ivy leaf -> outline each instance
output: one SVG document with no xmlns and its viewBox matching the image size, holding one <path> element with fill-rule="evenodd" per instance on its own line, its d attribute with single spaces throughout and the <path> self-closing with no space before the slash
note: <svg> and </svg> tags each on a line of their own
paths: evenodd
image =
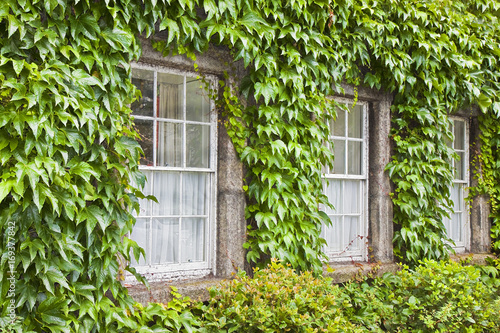
<svg viewBox="0 0 500 333">
<path fill-rule="evenodd" d="M 103 84 L 95 77 L 88 74 L 84 71 L 80 69 L 78 69 L 72 72 L 73 79 L 77 80 L 78 83 L 82 85 L 88 85 L 92 86 L 95 85 L 99 86 L 102 90 L 106 90 Z"/>
<path fill-rule="evenodd" d="M 482 93 L 478 96 L 477 101 L 479 106 L 483 112 L 486 112 L 487 108 L 492 104 L 492 100 L 488 97 Z"/>
<path fill-rule="evenodd" d="M 70 17 L 70 21 L 71 33 L 72 38 L 78 41 L 81 41 L 80 34 L 87 38 L 91 40 L 96 40 L 98 35 L 101 31 L 94 16 L 91 14 L 83 14 L 76 18 Z"/>
<path fill-rule="evenodd" d="M 164 17 L 164 18 L 161 22 L 159 27 L 160 31 L 164 30 L 168 28 L 168 35 L 167 44 L 170 44 L 173 40 L 175 38 L 179 39 L 180 31 L 179 27 L 176 21 L 173 20 L 167 17 Z"/>
<path fill-rule="evenodd" d="M 258 100 L 262 96 L 264 96 L 266 106 L 267 105 L 269 105 L 269 102 L 274 99 L 277 93 L 277 89 L 276 88 L 273 84 L 269 82 L 267 83 L 258 82 L 254 85 L 255 93 L 255 99 Z"/>
<path fill-rule="evenodd" d="M 113 29 L 105 29 L 101 34 L 106 41 L 114 48 L 117 49 L 123 47 L 127 48 L 130 47 L 133 41 L 134 37 L 131 33 L 124 31 L 120 29 L 115 28 Z M 114 44 L 119 42 L 119 45 Z"/>
</svg>

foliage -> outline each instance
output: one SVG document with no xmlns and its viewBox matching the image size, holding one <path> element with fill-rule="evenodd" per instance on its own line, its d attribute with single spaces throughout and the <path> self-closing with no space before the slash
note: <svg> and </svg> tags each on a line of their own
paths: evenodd
<svg viewBox="0 0 500 333">
<path fill-rule="evenodd" d="M 248 171 L 246 188 L 249 200 L 246 212 L 251 225 L 246 246 L 249 250 L 247 257 L 250 261 L 256 262 L 263 258 L 276 257 L 304 270 L 311 269 L 321 272 L 321 250 L 324 243 L 320 235 L 322 221 L 330 222 L 317 208 L 319 204 L 328 204 L 322 192 L 321 167 L 332 162 L 331 154 L 322 143 L 327 140 L 328 130 L 327 123 L 333 108 L 325 97 L 330 91 L 338 74 L 336 67 L 326 65 L 335 61 L 328 47 L 332 42 L 328 35 L 322 33 L 328 23 L 328 1 L 291 2 L 287 1 L 219 1 L 217 5 L 212 1 L 203 1 L 204 15 L 187 24 L 180 18 L 163 20 L 162 26 L 168 27 L 169 36 L 166 41 L 155 42 L 153 46 L 167 54 L 181 44 L 201 53 L 210 41 L 228 46 L 236 61 L 241 59 L 249 72 L 239 87 L 242 97 L 249 102 L 247 108 L 240 102 L 237 93 L 226 87 L 223 97 L 219 102 L 228 115 L 228 128 L 237 150 Z M 196 16 L 194 8 L 187 17 Z"/>
<path fill-rule="evenodd" d="M 373 8 L 368 1 L 361 4 L 353 4 L 347 23 L 341 15 L 338 23 L 334 25 L 339 31 L 349 30 L 354 36 L 347 35 L 353 49 L 359 42 L 360 55 L 356 64 L 366 66 L 357 70 L 364 82 L 372 87 L 383 88 L 394 92 L 392 123 L 392 137 L 394 144 L 394 156 L 387 169 L 395 187 L 393 197 L 395 222 L 400 225 L 394 238 L 396 252 L 403 260 L 415 263 L 422 258 L 442 258 L 447 256 L 449 249 L 446 232 L 442 222 L 451 206 L 449 195 L 452 173 L 448 161 L 454 156 L 445 143 L 451 136 L 447 115 L 472 103 L 478 103 L 483 111 L 495 114 L 500 112 L 497 95 L 498 89 L 498 78 L 497 47 L 497 16 L 498 2 L 468 1 L 386 1 Z"/>
<path fill-rule="evenodd" d="M 476 194 L 486 193 L 489 197 L 491 206 L 491 215 L 493 218 L 491 231 L 491 235 L 493 240 L 493 248 L 496 252 L 500 252 L 500 162 L 500 120 L 498 115 L 490 113 L 485 113 L 480 116 L 481 141 L 481 153 L 476 163 L 476 169 L 482 171 L 479 175 L 478 180 L 478 187 L 473 191 Z"/>
<path fill-rule="evenodd" d="M 490 279 L 485 280 L 486 274 L 482 274 L 481 269 L 476 267 L 450 261 L 437 262 L 432 260 L 425 260 L 417 268 L 411 270 L 406 267 L 394 274 L 388 273 L 383 276 L 372 281 L 366 280 L 360 284 L 350 283 L 346 285 L 346 293 L 350 296 L 353 307 L 348 317 L 371 331 L 408 332 L 473 332 L 494 331 L 500 328 L 499 314 L 500 308 L 500 300 L 498 296 L 498 280 L 493 284 Z"/>
<path fill-rule="evenodd" d="M 221 98 L 229 117 L 227 124 L 240 156 L 249 171 L 247 193 L 251 203 L 247 209 L 247 216 L 252 222 L 247 245 L 249 249 L 248 260 L 255 261 L 272 256 L 291 262 L 294 267 L 320 269 L 322 239 L 318 239 L 321 222 L 330 223 L 316 208 L 326 200 L 321 193 L 322 184 L 320 170 L 321 165 L 331 163 L 331 154 L 321 146 L 327 132 L 326 120 L 335 113 L 322 103 L 333 87 L 341 93 L 340 83 L 363 84 L 394 93 L 392 138 L 394 142 L 394 156 L 387 169 L 396 188 L 393 194 L 395 222 L 399 225 L 394 238 L 396 254 L 404 261 L 415 263 L 422 258 L 446 258 L 451 248 L 443 222 L 451 208 L 449 189 L 453 178 L 449 160 L 456 157 L 446 143 L 453 135 L 449 129 L 448 114 L 476 102 L 485 114 L 500 115 L 498 75 L 498 1 L 370 1 L 218 1 L 208 0 L 198 3 L 205 11 L 197 17 L 194 9 L 188 10 L 189 23 L 183 22 L 184 16 L 163 20 L 162 26 L 168 28 L 168 40 L 155 43 L 155 47 L 167 54 L 171 51 L 189 53 L 206 51 L 209 42 L 228 46 L 236 60 L 242 60 L 248 71 L 240 86 L 240 92 L 250 103 L 244 108 L 235 94 Z M 491 163 L 484 167 L 496 170 L 498 165 Z M 488 182 L 490 190 L 497 177 Z M 483 142 L 493 148 L 495 142 Z"/>
<path fill-rule="evenodd" d="M 343 316 L 342 310 L 351 306 L 338 286 L 332 285 L 331 280 L 323 277 L 315 278 L 309 271 L 298 274 L 291 268 L 274 260 L 264 269 L 255 268 L 254 278 L 250 278 L 241 270 L 234 279 L 210 289 L 210 301 L 208 305 L 201 307 L 202 325 L 207 332 L 351 332 L 360 331 Z"/>
<path fill-rule="evenodd" d="M 248 171 L 248 217 L 252 223 L 247 244 L 249 260 L 254 262 L 275 256 L 299 269 L 321 271 L 323 241 L 320 237 L 321 224 L 330 222 L 317 208 L 328 202 L 322 192 L 321 166 L 332 163 L 332 153 L 323 145 L 328 135 L 327 123 L 334 114 L 335 102 L 326 99 L 334 90 L 341 93 L 340 82 L 378 87 L 394 93 L 393 120 L 394 157 L 387 169 L 394 183 L 395 221 L 401 226 L 395 237 L 396 250 L 406 261 L 447 256 L 448 249 L 442 219 L 447 213 L 452 172 L 446 160 L 453 157 L 445 142 L 450 136 L 447 113 L 476 102 L 484 114 L 483 145 L 484 190 L 492 196 L 494 220 L 499 222 L 498 118 L 500 114 L 498 68 L 499 42 L 498 1 L 479 0 L 457 1 L 287 0 L 102 0 L 5 0 L 0 3 L 0 214 L 0 245 L 1 317 L 7 317 L 11 291 L 8 278 L 16 275 L 15 307 L 24 331 L 85 332 L 122 330 L 120 319 L 133 313 L 133 304 L 119 280 L 132 251 L 136 257 L 142 251 L 126 236 L 135 222 L 130 210 L 138 207 L 136 197 L 142 194 L 129 183 L 144 184 L 137 165 L 140 152 L 128 106 L 136 92 L 130 81 L 129 63 L 140 56 L 139 34 L 150 35 L 159 22 L 159 29 L 168 31 L 167 39 L 153 43 L 160 51 L 195 57 L 195 52 L 206 52 L 210 43 L 228 46 L 234 58 L 243 62 L 249 74 L 241 81 L 238 92 L 226 86 L 219 105 L 227 111 L 229 132 Z M 158 305 L 144 311 L 162 311 Z M 498 224 L 492 231 L 498 235 Z"/>
<path fill-rule="evenodd" d="M 152 4 L 139 1 L 63 1 L 7 0 L 0 3 L 0 157 L 1 165 L 0 188 L 0 282 L 0 317 L 9 318 L 11 301 L 18 319 L 17 323 L 22 332 L 107 332 L 120 331 L 121 322 L 127 320 L 125 313 L 132 312 L 134 303 L 119 279 L 132 251 L 138 256 L 140 250 L 137 244 L 124 236 L 131 231 L 134 221 L 130 211 L 138 206 L 134 193 L 141 194 L 130 185 L 131 178 L 137 185 L 145 182 L 138 170 L 139 148 L 128 106 L 136 92 L 130 81 L 130 62 L 139 56 L 141 50 L 135 35 L 152 32 L 159 13 Z"/>
</svg>

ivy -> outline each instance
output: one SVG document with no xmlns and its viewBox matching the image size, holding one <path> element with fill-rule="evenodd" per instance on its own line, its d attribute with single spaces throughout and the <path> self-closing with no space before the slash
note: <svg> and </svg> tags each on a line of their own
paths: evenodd
<svg viewBox="0 0 500 333">
<path fill-rule="evenodd" d="M 326 197 L 322 194 L 321 166 L 332 162 L 332 155 L 323 144 L 327 139 L 328 131 L 327 121 L 333 114 L 333 103 L 324 98 L 332 92 L 338 68 L 325 66 L 335 61 L 330 46 L 333 42 L 328 35 L 322 33 L 327 27 L 329 20 L 327 15 L 329 8 L 327 1 L 236 1 L 219 1 L 217 7 L 212 1 L 204 1 L 203 6 L 206 12 L 206 19 L 198 18 L 199 30 L 191 34 L 186 25 L 183 35 L 173 35 L 170 29 L 167 41 L 155 43 L 156 48 L 167 53 L 171 45 L 168 41 L 177 39 L 177 43 L 192 39 L 194 51 L 203 51 L 197 45 L 207 45 L 209 41 L 225 45 L 230 49 L 235 61 L 242 60 L 249 73 L 242 81 L 240 88 L 241 97 L 249 102 L 247 107 L 241 106 L 236 92 L 226 89 L 219 104 L 227 112 L 229 133 L 236 145 L 237 151 L 248 170 L 246 190 L 249 200 L 245 215 L 250 222 L 247 244 L 249 261 L 258 262 L 270 257 L 279 258 L 302 270 L 313 269 L 319 272 L 322 268 L 321 256 L 324 240 L 320 238 L 322 221 L 330 222 L 324 213 L 318 211 L 318 205 L 328 205 Z M 193 42 L 202 35 L 207 42 Z M 179 19 L 178 25 L 185 26 Z"/>
<path fill-rule="evenodd" d="M 442 221 L 451 208 L 449 189 L 453 171 L 446 161 L 456 157 L 446 144 L 451 137 L 448 115 L 474 103 L 481 108 L 482 145 L 480 191 L 490 194 L 494 221 L 492 232 L 498 240 L 500 166 L 498 152 L 499 132 L 499 2 L 495 0 L 440 1 L 384 0 L 293 0 L 100 0 L 8 0 L 0 2 L 0 230 L 1 317 L 8 318 L 11 271 L 16 272 L 15 307 L 23 331 L 79 332 L 153 330 L 144 326 L 155 319 L 174 331 L 189 319 L 160 305 L 138 310 L 117 278 L 123 275 L 132 252 L 137 258 L 141 252 L 136 243 L 126 237 L 135 222 L 130 210 L 137 209 L 141 190 L 130 185 L 145 183 L 138 169 L 140 150 L 128 107 L 137 93 L 130 80 L 130 62 L 140 56 L 139 34 L 149 36 L 157 29 L 167 31 L 165 40 L 154 40 L 154 47 L 166 54 L 184 54 L 193 59 L 214 43 L 228 48 L 235 61 L 242 61 L 248 72 L 237 86 L 229 76 L 221 86 L 221 95 L 217 102 L 227 117 L 226 127 L 247 170 L 248 260 L 259 263 L 275 256 L 297 269 L 321 272 L 324 240 L 320 236 L 321 225 L 331 223 L 318 207 L 329 204 L 323 192 L 322 166 L 332 164 L 332 152 L 324 145 L 328 137 L 328 122 L 335 117 L 336 103 L 326 97 L 342 92 L 341 83 L 384 89 L 393 94 L 392 121 L 393 158 L 386 169 L 394 184 L 395 251 L 403 260 L 416 263 L 420 258 L 442 258 L 448 255 L 449 245 Z"/>
<path fill-rule="evenodd" d="M 249 73 L 241 82 L 240 91 L 244 98 L 257 103 L 245 108 L 235 108 L 228 103 L 229 117 L 230 134 L 237 145 L 237 150 L 249 171 L 247 218 L 252 222 L 247 245 L 249 261 L 257 261 L 264 255 L 281 258 L 295 267 L 320 269 L 321 247 L 324 243 L 319 237 L 321 221 L 329 222 L 316 208 L 326 200 L 320 191 L 322 186 L 320 166 L 331 162 L 331 155 L 322 145 L 328 131 L 325 120 L 334 113 L 323 101 L 333 87 L 340 92 L 339 83 L 364 84 L 378 89 L 383 88 L 394 93 L 392 138 L 394 143 L 394 156 L 386 169 L 396 187 L 392 197 L 395 205 L 394 220 L 399 226 L 394 237 L 395 252 L 404 260 L 415 263 L 422 258 L 446 258 L 451 248 L 443 222 L 452 207 L 449 190 L 453 178 L 449 160 L 456 157 L 446 143 L 452 138 L 447 115 L 476 102 L 485 114 L 498 114 L 497 13 L 499 3 L 476 1 L 461 2 L 407 1 L 360 2 L 346 1 L 323 2 L 237 1 L 233 6 L 222 0 L 217 7 L 208 1 L 203 4 L 207 17 L 197 19 L 200 29 L 192 36 L 205 36 L 207 41 L 227 45 L 236 60 L 242 60 Z M 171 46 L 167 41 L 156 45 L 159 50 L 166 50 Z M 187 35 L 177 37 L 178 43 L 191 40 Z M 194 44 L 194 50 L 204 52 Z"/>
<path fill-rule="evenodd" d="M 35 332 L 99 332 L 130 331 L 143 327 L 147 332 L 147 315 L 133 307 L 134 303 L 118 278 L 123 277 L 125 268 L 135 274 L 133 269 L 125 265 L 132 251 L 138 255 L 141 251 L 135 242 L 125 237 L 132 229 L 134 222 L 131 210 L 138 207 L 136 195 L 142 196 L 130 183 L 144 184 L 144 176 L 137 171 L 140 151 L 128 106 L 136 92 L 130 81 L 130 62 L 140 56 L 140 47 L 136 35 L 152 33 L 160 12 L 152 3 L 139 1 L 30 1 L 5 0 L 0 3 L 0 227 L 2 231 L 0 239 L 0 312 L 2 331 Z M 167 307 L 163 307 L 165 322 L 177 320 L 174 315 L 166 316 Z M 143 319 L 132 321 L 126 317 L 131 315 Z"/>
<path fill-rule="evenodd" d="M 478 187 L 474 190 L 474 194 L 487 194 L 490 200 L 492 221 L 491 236 L 493 240 L 493 248 L 497 253 L 500 249 L 500 162 L 500 120 L 497 114 L 487 113 L 481 115 L 480 119 L 481 141 L 481 154 L 475 164 L 476 169 L 481 172 L 478 181 Z"/>
</svg>

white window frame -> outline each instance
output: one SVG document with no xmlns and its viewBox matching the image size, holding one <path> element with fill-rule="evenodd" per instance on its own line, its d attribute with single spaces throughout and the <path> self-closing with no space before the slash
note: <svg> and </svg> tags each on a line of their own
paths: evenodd
<svg viewBox="0 0 500 333">
<path fill-rule="evenodd" d="M 470 216 L 469 211 L 470 209 L 468 201 L 465 199 L 468 195 L 468 188 L 470 183 L 469 164 L 469 123 L 467 118 L 457 117 L 449 117 L 452 123 L 452 131 L 454 134 L 455 121 L 461 121 L 464 125 L 464 150 L 455 150 L 455 137 L 453 138 L 452 147 L 455 152 L 464 152 L 464 161 L 460 161 L 463 165 L 464 180 L 460 180 L 453 176 L 453 185 L 458 184 L 463 184 L 463 205 L 464 209 L 461 213 L 463 222 L 462 229 L 462 237 L 463 241 L 459 242 L 455 241 L 455 245 L 452 246 L 456 253 L 464 253 L 470 251 L 470 239 L 471 233 Z M 455 174 L 455 167 L 456 159 L 452 160 L 453 173 Z M 451 223 L 451 219 L 445 218 L 445 225 Z M 452 214 L 456 212 L 453 208 Z M 448 237 L 450 237 L 449 233 L 447 228 Z"/>
<path fill-rule="evenodd" d="M 199 74 L 165 67 L 133 62 L 131 65 L 132 69 L 152 70 L 154 74 L 153 93 L 155 99 L 157 96 L 157 77 L 159 73 L 179 75 L 184 77 L 183 114 L 183 120 L 168 119 L 169 123 L 176 123 L 183 124 L 183 156 L 182 167 L 165 166 L 148 166 L 140 165 L 139 169 L 143 171 L 158 171 L 187 172 L 201 172 L 209 174 L 209 195 L 207 209 L 208 218 L 207 229 L 205 232 L 205 260 L 201 262 L 184 263 L 133 265 L 137 272 L 142 275 L 149 281 L 172 280 L 205 276 L 211 273 L 215 274 L 216 234 L 217 170 L 217 114 L 214 101 L 210 99 L 210 154 L 210 163 L 209 168 L 200 168 L 186 167 L 186 152 L 188 151 L 186 145 L 186 125 L 192 124 L 208 126 L 206 122 L 191 121 L 186 119 L 186 100 L 188 97 L 186 91 L 186 78 L 198 78 Z M 157 111 L 157 103 L 153 101 L 153 116 L 131 115 L 134 119 L 149 120 L 153 120 L 155 125 L 157 119 L 167 119 L 156 117 Z M 216 87 L 217 77 L 212 75 L 204 75 L 205 82 L 208 82 L 209 89 L 213 91 Z M 128 272 L 125 277 L 125 283 L 136 283 L 135 277 Z M 156 163 L 156 149 L 153 149 L 153 159 L 155 165 Z M 153 126 L 155 140 L 157 136 L 157 131 L 156 126 Z M 150 249 L 152 246 L 152 237 L 150 237 Z M 181 211 L 182 217 L 190 217 L 187 215 L 182 215 Z M 150 219 L 155 218 L 152 213 Z"/>
<path fill-rule="evenodd" d="M 328 249 L 328 245 L 324 247 L 324 251 L 331 262 L 362 261 L 367 261 L 368 257 L 368 234 L 369 230 L 368 215 L 368 199 L 369 179 L 368 175 L 369 159 L 369 149 L 368 102 L 362 101 L 355 102 L 349 99 L 337 97 L 333 99 L 338 103 L 351 105 L 360 105 L 363 109 L 363 117 L 362 126 L 363 136 L 358 140 L 349 137 L 348 141 L 353 141 L 362 142 L 361 155 L 361 175 L 348 175 L 348 162 L 346 158 L 346 162 L 344 174 L 338 174 L 330 173 L 329 168 L 324 167 L 323 177 L 325 181 L 332 180 L 360 180 L 360 193 L 361 199 L 359 203 L 361 212 L 360 217 L 360 229 L 358 232 L 361 237 L 358 241 L 359 243 L 359 250 L 352 251 L 348 250 L 347 246 L 340 251 L 335 251 Z M 342 137 L 333 136 L 331 128 L 329 138 L 327 145 L 332 149 L 334 139 L 340 139 L 347 140 L 348 126 L 348 117 L 345 117 L 345 125 L 346 135 Z M 323 232 L 322 230 L 322 237 L 324 237 Z M 325 183 L 325 189 L 327 184 Z"/>
</svg>

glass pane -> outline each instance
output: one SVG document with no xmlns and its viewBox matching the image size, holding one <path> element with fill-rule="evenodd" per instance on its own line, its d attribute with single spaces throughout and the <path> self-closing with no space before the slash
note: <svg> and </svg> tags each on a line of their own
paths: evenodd
<svg viewBox="0 0 500 333">
<path fill-rule="evenodd" d="M 158 117 L 163 118 L 184 120 L 183 110 L 184 90 L 183 91 L 184 83 L 184 76 L 162 73 L 158 73 L 157 79 L 158 81 L 158 88 L 157 93 L 159 97 L 158 106 Z"/>
<path fill-rule="evenodd" d="M 452 229 L 451 238 L 456 242 L 461 242 L 462 240 L 462 220 L 461 222 L 462 214 L 460 213 L 455 213 L 451 215 L 452 219 L 451 224 L 451 231 Z"/>
<path fill-rule="evenodd" d="M 139 200 L 140 207 L 139 216 L 150 216 L 151 214 L 151 207 L 152 201 L 147 199 L 139 199 Z M 152 194 L 151 180 L 152 174 L 150 171 L 142 170 L 142 171 L 146 177 L 146 181 L 145 185 L 143 189 L 143 194 L 148 195 Z"/>
<path fill-rule="evenodd" d="M 182 167 L 183 139 L 183 124 L 163 122 L 157 122 L 158 139 L 157 154 L 157 166 Z"/>
<path fill-rule="evenodd" d="M 200 125 L 186 124 L 187 139 L 186 148 L 187 149 L 186 163 L 186 167 L 208 168 L 210 167 L 210 126 L 204 125 Z"/>
<path fill-rule="evenodd" d="M 334 180 L 330 179 L 328 184 L 325 190 L 325 194 L 328 198 L 329 202 L 334 205 L 335 209 L 333 210 L 329 208 L 325 208 L 325 212 L 328 214 L 342 214 L 342 196 L 343 198 L 342 191 L 342 181 L 338 180 Z"/>
<path fill-rule="evenodd" d="M 454 186 L 458 187 L 457 188 L 458 194 L 458 203 L 459 204 L 455 205 L 455 210 L 458 211 L 464 211 L 465 209 L 464 187 L 464 185 L 462 184 L 458 184 Z"/>
<path fill-rule="evenodd" d="M 183 184 L 182 205 L 183 215 L 205 215 L 208 213 L 206 205 L 207 197 L 209 194 L 209 187 L 208 185 L 209 175 L 205 173 L 183 173 Z"/>
<path fill-rule="evenodd" d="M 361 188 L 361 181 L 353 180 L 354 181 L 348 180 L 344 180 L 344 191 L 343 196 L 344 208 L 343 213 L 350 214 L 361 214 L 361 194 L 360 196 Z"/>
<path fill-rule="evenodd" d="M 334 168 L 333 173 L 338 174 L 345 174 L 345 146 L 346 142 L 343 140 L 333 140 L 334 142 Z"/>
<path fill-rule="evenodd" d="M 466 179 L 465 178 L 464 161 L 465 154 L 463 152 L 459 152 L 457 153 L 459 157 L 456 161 L 455 159 L 455 169 L 456 167 L 455 179 L 462 180 Z"/>
<path fill-rule="evenodd" d="M 198 262 L 204 260 L 205 236 L 205 218 L 183 218 L 180 238 L 181 244 L 181 262 Z"/>
<path fill-rule="evenodd" d="M 361 105 L 357 105 L 353 108 L 351 108 L 350 112 L 348 115 L 348 136 L 352 138 L 362 138 L 363 112 L 363 108 Z"/>
<path fill-rule="evenodd" d="M 455 120 L 454 123 L 454 137 L 455 135 L 454 144 L 454 148 L 458 150 L 464 150 L 465 148 L 465 124 L 463 121 L 459 121 Z"/>
<path fill-rule="evenodd" d="M 140 136 L 139 144 L 143 150 L 144 154 L 140 161 L 141 165 L 153 166 L 153 148 L 154 136 L 153 125 L 154 121 L 152 120 L 135 119 L 134 121 L 135 125 L 135 129 L 139 132 Z"/>
<path fill-rule="evenodd" d="M 154 103 L 154 72 L 150 70 L 146 70 L 134 68 L 132 70 L 132 83 L 142 92 L 142 97 L 136 101 L 132 103 L 131 108 L 134 115 L 148 116 L 152 117 L 154 114 L 153 101 Z"/>
<path fill-rule="evenodd" d="M 346 125 L 345 122 L 346 111 L 342 109 L 337 108 L 337 118 L 333 123 L 333 131 L 332 135 L 337 136 L 345 136 L 345 129 Z"/>
<path fill-rule="evenodd" d="M 186 118 L 187 120 L 203 122 L 210 122 L 210 101 L 207 95 L 207 92 L 202 85 L 204 83 L 194 78 L 186 77 Z"/>
<path fill-rule="evenodd" d="M 153 218 L 152 237 L 152 253 L 151 260 L 152 264 L 178 263 L 179 259 L 179 222 L 177 218 Z"/>
<path fill-rule="evenodd" d="M 454 211 L 458 211 L 460 206 L 460 196 L 459 191 L 460 193 L 460 189 L 459 185 L 456 184 L 452 186 L 450 190 L 451 194 L 451 199 L 453 202 L 454 203 L 453 208 Z"/>
<path fill-rule="evenodd" d="M 450 238 L 451 232 L 451 220 L 449 218 L 445 217 L 443 219 L 443 223 L 445 227 L 446 231 L 446 233 Z M 450 213 L 450 216 L 452 216 L 452 213 Z"/>
<path fill-rule="evenodd" d="M 355 216 L 344 216 L 344 240 L 345 244 L 344 245 L 344 250 L 347 246 L 349 251 L 356 250 L 360 248 L 360 241 L 358 237 L 360 235 L 358 227 L 359 221 L 359 217 Z"/>
<path fill-rule="evenodd" d="M 149 245 L 150 241 L 150 226 L 149 219 L 138 218 L 135 225 L 134 225 L 132 233 L 130 237 L 132 240 L 136 241 L 138 245 L 144 249 L 146 254 L 147 259 L 151 258 L 150 253 Z M 131 265 L 133 266 L 146 265 L 146 261 L 142 255 L 140 257 L 139 262 L 136 261 L 133 254 L 131 256 Z"/>
<path fill-rule="evenodd" d="M 348 144 L 348 174 L 355 175 L 361 175 L 362 167 L 362 142 L 353 141 L 349 141 Z"/>
<path fill-rule="evenodd" d="M 158 203 L 152 202 L 153 210 L 153 215 L 157 216 L 168 215 L 180 215 L 180 172 L 156 171 L 153 174 L 153 195 L 158 199 Z"/>
<path fill-rule="evenodd" d="M 330 216 L 332 223 L 332 225 L 328 227 L 323 225 L 323 238 L 326 240 L 327 244 L 326 246 L 329 251 L 337 251 L 337 252 L 342 250 L 342 240 L 341 235 L 342 237 L 341 229 L 342 217 Z"/>
</svg>

